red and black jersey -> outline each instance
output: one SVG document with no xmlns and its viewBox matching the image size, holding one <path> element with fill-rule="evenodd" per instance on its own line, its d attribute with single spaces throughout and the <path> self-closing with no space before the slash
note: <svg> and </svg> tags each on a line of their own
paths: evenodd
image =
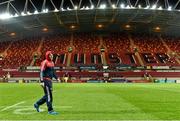
<svg viewBox="0 0 180 121">
<path fill-rule="evenodd" d="M 45 79 L 52 79 L 54 77 L 56 80 L 57 78 L 57 77 L 55 73 L 54 66 L 54 62 L 50 60 L 52 59 L 49 58 L 49 56 L 52 52 L 51 51 L 47 51 L 46 54 L 46 58 L 41 64 L 40 76 L 40 80 L 43 81 Z"/>
</svg>

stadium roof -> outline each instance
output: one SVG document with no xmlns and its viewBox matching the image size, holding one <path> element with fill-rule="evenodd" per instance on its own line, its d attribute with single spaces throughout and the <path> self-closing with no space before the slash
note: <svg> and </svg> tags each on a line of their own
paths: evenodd
<svg viewBox="0 0 180 121">
<path fill-rule="evenodd" d="M 11 0 L 7 1 L 2 1 L 0 4 L 0 36 L 1 40 L 6 40 L 17 37 L 20 38 L 28 36 L 36 35 L 45 34 L 53 32 L 60 32 L 83 31 L 81 32 L 90 31 L 111 31 L 113 32 L 126 31 L 126 30 L 134 32 L 149 33 L 159 32 L 171 35 L 175 35 L 179 36 L 180 26 L 180 0 L 171 0 L 171 2 L 167 0 L 129 0 L 62 0 L 58 1 L 52 0 L 35 0 Z"/>
</svg>

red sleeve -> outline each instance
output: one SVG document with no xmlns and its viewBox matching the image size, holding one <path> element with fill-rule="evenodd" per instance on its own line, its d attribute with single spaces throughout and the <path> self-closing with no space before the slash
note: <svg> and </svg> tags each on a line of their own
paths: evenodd
<svg viewBox="0 0 180 121">
<path fill-rule="evenodd" d="M 43 81 L 43 71 L 45 70 L 46 66 L 46 60 L 45 60 L 41 63 L 40 74 L 40 80 Z"/>
</svg>

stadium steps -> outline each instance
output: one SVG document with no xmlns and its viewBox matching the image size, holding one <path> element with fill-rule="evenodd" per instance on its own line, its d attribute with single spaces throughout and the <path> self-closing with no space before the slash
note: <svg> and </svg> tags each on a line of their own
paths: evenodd
<svg viewBox="0 0 180 121">
<path fill-rule="evenodd" d="M 45 38 L 42 38 L 38 48 L 37 51 L 37 52 L 41 52 L 41 47 L 42 49 L 43 43 Z"/>
<path fill-rule="evenodd" d="M 14 41 L 13 40 L 5 50 L 3 53 L 4 57 L 5 58 L 7 54 L 7 52 L 9 49 L 9 47 L 10 49 Z"/>
<path fill-rule="evenodd" d="M 102 52 L 101 55 L 102 63 L 103 65 L 107 65 L 105 52 Z M 100 50 L 103 45 L 104 47 L 103 43 L 103 39 L 101 35 L 99 36 L 100 42 L 100 44 L 98 48 Z"/>
<path fill-rule="evenodd" d="M 46 38 L 42 38 L 39 44 L 38 48 L 36 52 L 39 53 L 41 53 L 41 49 L 43 45 L 44 39 Z M 32 58 L 32 60 L 30 64 L 30 66 L 36 65 L 35 64 L 36 60 L 35 62 L 34 58 Z"/>
<path fill-rule="evenodd" d="M 144 66 L 144 63 L 140 56 L 139 52 L 136 52 L 135 55 L 137 58 L 141 66 Z M 131 36 L 129 34 L 128 37 L 130 41 L 131 45 L 129 46 L 133 47 L 137 47 L 134 43 L 134 42 Z"/>
<path fill-rule="evenodd" d="M 168 50 L 167 54 L 168 52 L 168 54 L 173 52 L 168 46 L 161 36 L 159 36 L 159 37 L 163 44 L 166 48 Z M 174 59 L 179 63 L 177 64 L 180 64 L 180 60 L 177 58 Z"/>
<path fill-rule="evenodd" d="M 69 67 L 71 62 L 72 53 L 68 53 L 67 58 L 67 65 L 65 66 Z M 73 43 L 74 36 L 72 32 L 70 42 L 70 46 L 72 46 L 74 48 Z M 73 49 L 73 50 L 74 50 L 74 49 Z"/>
<path fill-rule="evenodd" d="M 159 37 L 161 41 L 168 51 L 167 53 L 173 52 L 172 51 L 164 41 L 162 37 Z"/>
</svg>

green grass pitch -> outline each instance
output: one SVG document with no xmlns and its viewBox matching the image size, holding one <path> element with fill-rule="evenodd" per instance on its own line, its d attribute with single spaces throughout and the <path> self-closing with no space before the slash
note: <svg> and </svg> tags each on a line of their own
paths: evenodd
<svg viewBox="0 0 180 121">
<path fill-rule="evenodd" d="M 39 99 L 43 95 L 43 91 L 39 85 L 30 83 L 28 84 L 0 84 L 0 120 L 180 120 L 180 84 L 115 84 L 63 84 L 59 83 L 53 84 L 54 109 L 61 114 L 55 116 L 49 115 L 47 112 L 46 104 L 41 106 L 42 112 L 39 113 L 34 110 L 33 105 L 35 101 Z"/>
</svg>

